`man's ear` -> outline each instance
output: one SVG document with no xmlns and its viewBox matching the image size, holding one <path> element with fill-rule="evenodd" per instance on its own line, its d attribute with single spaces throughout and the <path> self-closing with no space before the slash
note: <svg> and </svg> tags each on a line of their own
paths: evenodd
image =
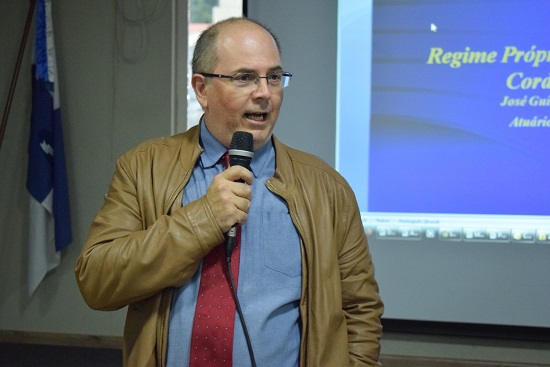
<svg viewBox="0 0 550 367">
<path fill-rule="evenodd" d="M 197 74 L 192 75 L 191 83 L 196 95 L 196 98 L 204 111 L 207 107 L 207 83 L 206 79 L 203 75 Z"/>
</svg>

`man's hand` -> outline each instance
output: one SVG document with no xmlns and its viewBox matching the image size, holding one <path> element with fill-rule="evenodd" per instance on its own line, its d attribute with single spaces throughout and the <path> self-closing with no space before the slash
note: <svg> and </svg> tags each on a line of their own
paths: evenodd
<svg viewBox="0 0 550 367">
<path fill-rule="evenodd" d="M 215 176 L 205 195 L 216 220 L 223 233 L 226 233 L 234 224 L 244 224 L 247 220 L 252 194 L 251 189 L 248 185 L 252 185 L 253 175 L 249 170 L 240 166 L 233 166 L 228 168 L 223 172 Z M 241 180 L 245 182 L 235 182 Z"/>
</svg>

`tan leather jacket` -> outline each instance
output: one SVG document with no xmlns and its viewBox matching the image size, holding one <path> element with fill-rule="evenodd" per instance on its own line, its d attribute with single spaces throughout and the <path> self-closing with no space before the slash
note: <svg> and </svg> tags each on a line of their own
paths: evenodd
<svg viewBox="0 0 550 367">
<path fill-rule="evenodd" d="M 223 241 L 224 236 L 217 224 L 204 197 L 185 206 L 181 206 L 183 189 L 202 150 L 199 144 L 199 127 L 182 134 L 143 143 L 120 158 L 104 204 L 93 222 L 75 269 L 76 278 L 83 297 L 90 307 L 100 310 L 114 310 L 128 305 L 123 344 L 124 366 L 165 366 L 169 315 L 173 288 L 182 285 L 195 273 L 202 258 L 214 247 Z M 292 149 L 273 138 L 276 154 L 276 173 L 266 184 L 271 191 L 286 200 L 292 220 L 301 237 L 303 282 L 300 308 L 302 327 L 300 366 L 378 366 L 379 344 L 383 306 L 379 296 L 372 263 L 354 194 L 343 178 L 325 163 L 311 155 Z"/>
</svg>

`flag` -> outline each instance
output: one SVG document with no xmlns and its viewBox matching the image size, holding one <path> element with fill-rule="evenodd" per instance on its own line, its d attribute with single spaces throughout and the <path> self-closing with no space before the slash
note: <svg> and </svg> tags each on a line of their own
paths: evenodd
<svg viewBox="0 0 550 367">
<path fill-rule="evenodd" d="M 72 242 L 68 189 L 61 122 L 54 40 L 51 12 L 51 0 L 37 0 L 36 13 L 35 61 L 32 70 L 32 107 L 28 154 L 27 189 L 30 195 L 29 220 L 28 279 L 28 291 L 31 296 L 47 273 L 60 264 L 60 252 Z"/>
</svg>

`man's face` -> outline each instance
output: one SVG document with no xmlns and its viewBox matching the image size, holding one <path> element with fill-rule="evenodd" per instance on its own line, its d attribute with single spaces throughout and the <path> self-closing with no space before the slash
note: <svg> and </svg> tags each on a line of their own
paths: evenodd
<svg viewBox="0 0 550 367">
<path fill-rule="evenodd" d="M 231 79 L 219 78 L 207 78 L 198 74 L 193 74 L 193 85 L 197 93 L 197 98 L 205 112 L 205 123 L 209 130 L 224 146 L 229 147 L 234 131 L 246 131 L 253 134 L 255 151 L 260 148 L 269 140 L 278 117 L 283 98 L 282 87 L 269 86 L 265 78 L 260 78 L 258 84 L 253 83 L 246 87 L 241 87 L 233 83 Z M 275 42 L 269 33 L 257 25 L 246 22 L 242 22 L 228 26 L 220 32 L 217 42 L 218 62 L 212 73 L 216 74 L 233 75 L 239 72 L 253 72 L 261 76 L 271 72 L 282 71 L 279 53 Z"/>
</svg>

